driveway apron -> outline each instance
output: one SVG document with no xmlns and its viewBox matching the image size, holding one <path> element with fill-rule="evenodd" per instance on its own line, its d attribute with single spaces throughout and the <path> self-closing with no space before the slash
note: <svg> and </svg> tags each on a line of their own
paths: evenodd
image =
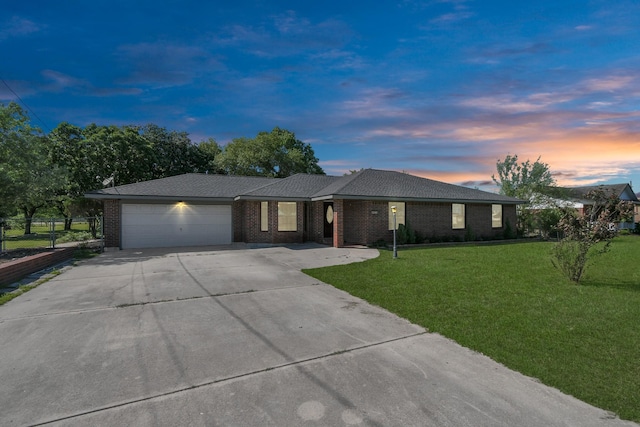
<svg viewBox="0 0 640 427">
<path fill-rule="evenodd" d="M 299 272 L 303 268 L 361 261 L 377 256 L 377 250 L 348 248 L 340 249 L 311 245 L 294 245 L 287 247 L 221 247 L 112 251 L 82 262 L 0 308 L 0 425 L 11 425 L 274 426 L 322 425 L 331 426 L 630 426 L 635 425 L 507 369 L 485 357 Z"/>
</svg>

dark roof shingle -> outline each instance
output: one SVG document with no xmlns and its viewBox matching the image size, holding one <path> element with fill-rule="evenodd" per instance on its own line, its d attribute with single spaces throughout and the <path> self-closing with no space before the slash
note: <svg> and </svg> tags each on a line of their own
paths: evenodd
<svg viewBox="0 0 640 427">
<path fill-rule="evenodd" d="M 442 182 L 398 172 L 370 169 L 366 169 L 356 173 L 343 176 L 334 176 L 299 174 L 282 179 L 274 178 L 197 174 L 187 174 L 97 190 L 86 194 L 88 198 L 107 199 L 176 200 L 185 199 L 189 200 L 231 201 L 235 199 L 259 200 L 264 199 L 297 200 L 348 199 L 372 199 L 430 201 L 478 203 L 498 203 L 515 204 L 524 202 L 510 197 Z"/>
<path fill-rule="evenodd" d="M 314 194 L 312 199 L 330 198 L 367 198 L 398 199 L 432 201 L 490 202 L 511 203 L 522 203 L 517 199 L 497 194 L 446 183 L 399 172 L 370 169 L 366 169 L 357 173 L 349 175 Z"/>
<path fill-rule="evenodd" d="M 87 196 L 95 198 L 173 198 L 196 199 L 227 199 L 231 200 L 239 194 L 248 191 L 273 183 L 276 179 L 272 178 L 258 177 L 234 176 L 210 174 L 185 174 L 175 176 L 97 190 L 87 193 Z"/>
</svg>

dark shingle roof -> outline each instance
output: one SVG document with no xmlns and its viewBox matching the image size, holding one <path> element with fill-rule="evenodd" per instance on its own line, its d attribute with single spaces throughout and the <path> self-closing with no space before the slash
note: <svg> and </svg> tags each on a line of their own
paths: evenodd
<svg viewBox="0 0 640 427">
<path fill-rule="evenodd" d="M 330 185 L 334 182 L 339 181 L 342 177 L 308 174 L 297 174 L 286 178 L 277 180 L 267 185 L 252 191 L 246 192 L 239 195 L 238 199 L 286 199 L 293 200 L 295 199 L 308 200 L 312 194 Z"/>
<path fill-rule="evenodd" d="M 98 190 L 87 193 L 86 197 L 106 199 L 112 198 L 133 199 L 162 199 L 166 198 L 177 199 L 202 199 L 233 200 L 238 194 L 248 191 L 273 183 L 276 179 L 272 178 L 218 175 L 212 174 L 185 174 L 175 176 Z"/>
<path fill-rule="evenodd" d="M 446 183 L 399 172 L 370 169 L 366 169 L 357 173 L 346 176 L 314 194 L 312 199 L 335 198 L 366 198 L 435 201 L 488 202 L 512 203 L 510 204 L 523 203 L 520 200 L 497 194 Z"/>
<path fill-rule="evenodd" d="M 88 192 L 86 197 L 101 199 L 162 200 L 192 200 L 231 201 L 235 199 L 263 200 L 268 199 L 292 200 L 353 199 L 412 200 L 421 201 L 502 203 L 511 204 L 524 203 L 517 199 L 497 194 L 432 180 L 398 172 L 368 169 L 350 175 L 342 176 L 334 176 L 299 174 L 282 179 L 272 178 L 198 174 L 187 174 Z"/>
<path fill-rule="evenodd" d="M 633 201 L 638 201 L 636 196 L 628 184 L 624 183 L 622 184 L 596 185 L 591 186 L 571 187 L 565 189 L 570 198 L 582 200 L 587 199 L 586 195 L 591 191 L 597 189 L 601 189 L 608 195 L 613 195 L 624 200 L 628 198 Z M 629 190 L 625 196 L 625 193 L 628 187 Z"/>
</svg>

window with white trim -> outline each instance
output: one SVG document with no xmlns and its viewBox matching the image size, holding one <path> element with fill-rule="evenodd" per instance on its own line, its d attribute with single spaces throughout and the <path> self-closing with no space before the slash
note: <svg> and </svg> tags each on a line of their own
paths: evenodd
<svg viewBox="0 0 640 427">
<path fill-rule="evenodd" d="M 388 202 L 388 211 L 389 217 L 388 226 L 388 230 L 394 230 L 394 221 L 392 209 L 391 210 L 392 206 L 396 206 L 396 229 L 401 224 L 405 224 L 405 202 Z"/>
<path fill-rule="evenodd" d="M 465 229 L 465 205 L 461 204 L 453 203 L 452 206 L 452 229 Z"/>
<path fill-rule="evenodd" d="M 499 204 L 493 204 L 492 207 L 492 228 L 501 228 L 503 225 L 503 206 Z"/>
<path fill-rule="evenodd" d="M 297 231 L 297 202 L 278 202 L 278 231 Z"/>
<path fill-rule="evenodd" d="M 260 230 L 264 232 L 268 232 L 268 201 L 264 201 L 260 202 Z"/>
</svg>

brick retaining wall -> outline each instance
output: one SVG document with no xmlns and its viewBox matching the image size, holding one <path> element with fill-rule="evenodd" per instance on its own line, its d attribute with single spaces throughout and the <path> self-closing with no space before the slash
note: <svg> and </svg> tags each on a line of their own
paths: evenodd
<svg viewBox="0 0 640 427">
<path fill-rule="evenodd" d="M 14 283 L 28 275 L 71 258 L 76 248 L 72 247 L 61 248 L 25 257 L 5 263 L 0 264 L 0 286 Z"/>
</svg>

